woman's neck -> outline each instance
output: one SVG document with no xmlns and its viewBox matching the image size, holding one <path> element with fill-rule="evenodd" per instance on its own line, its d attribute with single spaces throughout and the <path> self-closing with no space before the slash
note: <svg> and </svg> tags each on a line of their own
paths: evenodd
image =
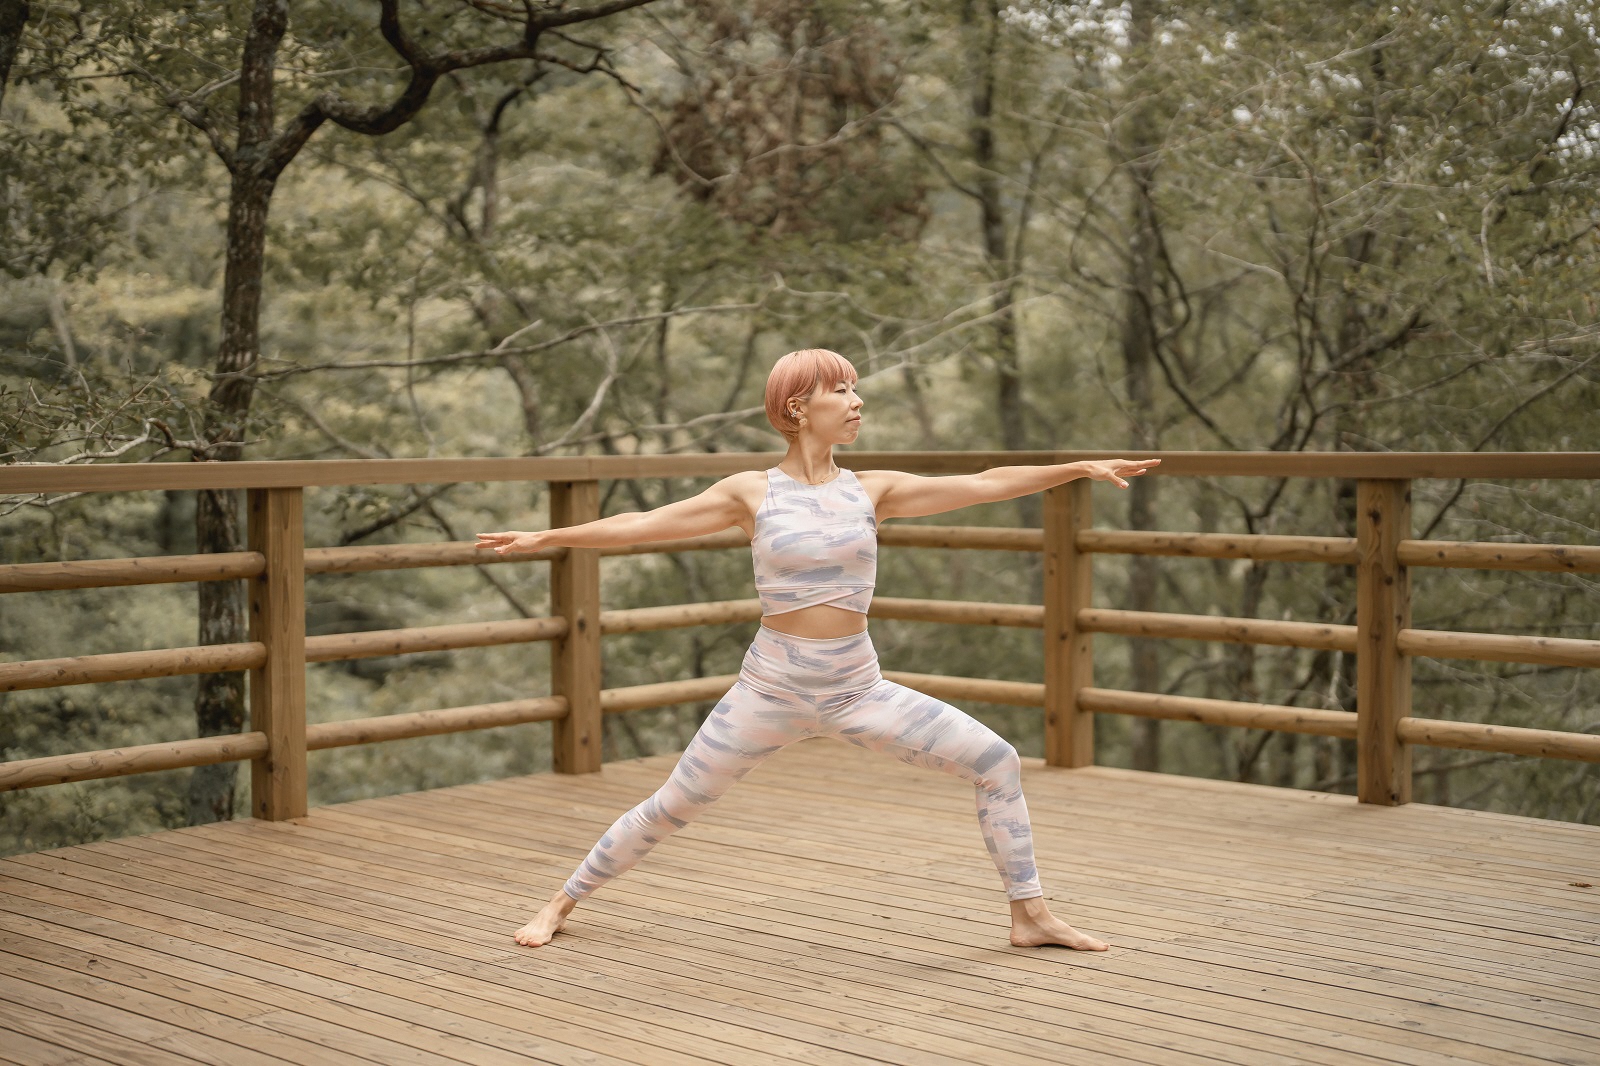
<svg viewBox="0 0 1600 1066">
<path fill-rule="evenodd" d="M 831 445 L 796 441 L 791 443 L 781 466 L 785 472 L 808 484 L 817 484 L 828 481 L 836 475 L 838 469 L 833 458 Z"/>
</svg>

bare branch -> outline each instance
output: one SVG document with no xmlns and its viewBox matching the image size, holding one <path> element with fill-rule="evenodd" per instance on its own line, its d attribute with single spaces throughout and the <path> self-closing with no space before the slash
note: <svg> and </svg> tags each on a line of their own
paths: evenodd
<svg viewBox="0 0 1600 1066">
<path fill-rule="evenodd" d="M 911 144 L 924 154 L 940 173 L 952 188 L 973 199 L 982 201 L 982 195 L 978 190 L 960 181 L 952 174 L 927 140 L 907 127 L 901 120 L 890 118 L 888 124 L 903 134 Z"/>
<path fill-rule="evenodd" d="M 388 453 L 371 449 L 344 438 L 326 424 L 317 412 L 301 402 L 285 393 L 263 388 L 260 394 L 274 401 L 292 408 L 308 420 L 324 436 L 337 447 L 349 453 L 369 459 L 391 458 Z"/>
<path fill-rule="evenodd" d="M 505 341 L 490 349 L 460 352 L 411 360 L 370 360 L 352 363 L 329 363 L 296 365 L 281 369 L 262 371 L 256 375 L 257 380 L 267 380 L 323 370 L 355 370 L 455 364 L 516 354 L 534 354 L 546 351 L 600 330 L 660 321 L 660 319 L 695 314 L 712 314 L 758 310 L 765 306 L 770 293 L 759 300 L 746 303 L 710 305 L 630 316 L 575 327 L 559 336 L 537 344 L 524 346 L 508 346 Z M 532 323 L 514 333 L 514 337 L 539 323 Z"/>
<path fill-rule="evenodd" d="M 395 525 L 419 510 L 428 509 L 431 514 L 433 501 L 456 487 L 458 483 L 451 483 L 440 486 L 427 494 L 417 492 L 417 485 L 406 486 L 413 498 L 411 503 L 397 510 L 391 511 L 360 528 L 341 534 L 339 542 L 340 546 L 348 546 Z"/>
<path fill-rule="evenodd" d="M 226 86 L 240 80 L 241 74 L 236 71 L 186 96 L 164 83 L 152 73 L 139 65 L 130 61 L 127 69 L 158 88 L 163 96 L 163 103 L 190 125 L 205 135 L 214 152 L 231 174 L 236 172 L 236 158 L 232 147 L 225 142 L 221 129 L 204 104 L 206 97 Z"/>
<path fill-rule="evenodd" d="M 1475 452 L 1487 445 L 1499 431 L 1515 417 L 1538 400 L 1566 382 L 1600 358 L 1598 354 L 1590 357 L 1550 383 L 1532 393 L 1512 408 L 1495 423 L 1470 450 Z M 1458 483 L 1451 496 L 1443 502 L 1421 533 L 1416 535 L 1416 539 L 1426 539 L 1439 524 L 1448 510 L 1459 500 L 1468 481 L 1464 477 Z"/>
<path fill-rule="evenodd" d="M 596 389 L 588 406 L 561 437 L 540 447 L 538 451 L 542 454 L 566 445 L 574 436 L 588 429 L 596 417 L 611 386 L 620 374 L 620 355 L 607 332 L 597 322 L 593 326 L 598 330 L 607 350 L 606 374 Z"/>
</svg>

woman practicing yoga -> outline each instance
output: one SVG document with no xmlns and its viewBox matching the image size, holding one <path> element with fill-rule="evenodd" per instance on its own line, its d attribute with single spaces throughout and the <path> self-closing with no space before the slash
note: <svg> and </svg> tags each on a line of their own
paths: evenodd
<svg viewBox="0 0 1600 1066">
<path fill-rule="evenodd" d="M 854 367 L 839 354 L 813 348 L 784 355 L 770 372 L 765 413 L 789 445 L 778 467 L 730 475 L 694 497 L 643 513 L 628 513 L 542 532 L 479 533 L 479 544 L 505 556 L 558 546 L 600 547 L 693 537 L 738 526 L 750 537 L 763 618 L 736 682 L 708 716 L 659 790 L 616 820 L 552 899 L 514 938 L 526 947 L 547 944 L 579 901 L 640 861 L 654 846 L 698 816 L 767 757 L 802 738 L 826 736 L 959 777 L 975 786 L 978 822 L 1010 903 L 1012 945 L 1058 944 L 1081 950 L 1104 950 L 1106 945 L 1051 915 L 1042 896 L 1016 749 L 988 727 L 947 703 L 883 679 L 867 629 L 867 611 L 876 580 L 877 524 L 884 519 L 923 516 L 1024 496 L 1083 476 L 1122 486 L 1160 461 L 1102 460 L 1047 466 L 1006 466 L 971 475 L 924 477 L 887 469 L 852 473 L 833 464 L 832 448 L 855 442 L 862 421 Z"/>
</svg>

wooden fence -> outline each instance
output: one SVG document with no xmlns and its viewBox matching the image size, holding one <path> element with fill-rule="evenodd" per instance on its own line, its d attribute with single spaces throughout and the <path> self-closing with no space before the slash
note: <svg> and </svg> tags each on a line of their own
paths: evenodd
<svg viewBox="0 0 1600 1066">
<path fill-rule="evenodd" d="M 735 680 L 725 676 L 602 690 L 602 635 L 757 620 L 757 599 L 601 611 L 600 556 L 749 547 L 740 530 L 693 539 L 605 549 L 554 549 L 509 560 L 461 542 L 307 549 L 303 544 L 302 490 L 324 485 L 548 481 L 552 527 L 598 518 L 600 479 L 716 476 L 775 465 L 777 454 L 748 453 L 686 456 L 250 462 L 88 466 L 20 465 L 0 467 L 0 493 L 244 489 L 248 497 L 247 552 L 0 566 L 0 593 L 244 578 L 249 588 L 249 640 L 243 643 L 0 663 L 0 691 L 248 669 L 251 732 L 0 763 L 0 791 L 239 760 L 252 764 L 252 814 L 275 821 L 305 814 L 307 751 L 539 721 L 552 722 L 554 770 L 565 774 L 597 771 L 603 714 L 719 698 Z M 1157 475 L 1356 479 L 1358 516 L 1354 537 L 1211 534 L 1096 529 L 1092 527 L 1091 482 L 1081 478 L 1045 492 L 1043 529 L 890 524 L 879 531 L 881 545 L 1043 552 L 1045 580 L 1042 606 L 875 597 L 872 617 L 1041 629 L 1045 652 L 1042 684 L 889 672 L 884 676 L 940 697 L 1044 708 L 1047 764 L 1069 768 L 1093 763 L 1093 714 L 1110 713 L 1333 736 L 1357 741 L 1359 799 L 1380 805 L 1409 802 L 1413 744 L 1600 762 L 1600 736 L 1412 717 L 1410 665 L 1412 656 L 1600 667 L 1600 641 L 1414 629 L 1408 573 L 1415 566 L 1600 573 L 1600 546 L 1444 542 L 1411 539 L 1410 481 L 1421 478 L 1600 479 L 1600 453 L 1165 453 Z M 1091 557 L 1095 552 L 1353 565 L 1358 597 L 1356 626 L 1093 608 Z M 1338 650 L 1357 657 L 1357 713 L 1114 690 L 1093 686 L 1094 633 Z M 304 575 L 543 560 L 552 567 L 550 617 L 307 637 L 304 626 Z M 307 726 L 305 664 L 532 641 L 554 642 L 551 695 Z M 851 469 L 892 468 L 933 475 L 1104 457 L 1104 453 L 1051 452 L 857 453 L 839 456 Z"/>
</svg>

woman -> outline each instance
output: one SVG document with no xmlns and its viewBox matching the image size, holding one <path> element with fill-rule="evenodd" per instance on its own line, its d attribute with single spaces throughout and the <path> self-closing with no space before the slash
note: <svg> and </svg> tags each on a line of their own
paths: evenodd
<svg viewBox="0 0 1600 1066">
<path fill-rule="evenodd" d="M 1103 460 L 1051 466 L 1002 467 L 971 475 L 924 477 L 886 469 L 852 473 L 833 464 L 832 448 L 856 441 L 862 420 L 854 367 L 837 353 L 812 348 L 782 356 L 768 378 L 765 407 L 770 422 L 789 441 L 785 459 L 771 470 L 736 473 L 689 499 L 643 513 L 628 513 L 542 532 L 479 533 L 479 545 L 506 556 L 558 546 L 600 547 L 693 537 L 739 526 L 751 539 L 763 619 L 734 686 L 707 717 L 662 788 L 618 819 L 536 917 L 514 935 L 520 945 L 547 944 L 579 901 L 638 862 L 661 840 L 689 823 L 767 757 L 802 737 L 827 736 L 962 778 L 974 784 L 980 827 L 1010 903 L 1014 946 L 1058 944 L 1081 950 L 1105 950 L 1107 945 L 1052 916 L 1045 903 L 1035 865 L 1017 752 L 1005 739 L 957 708 L 882 678 L 867 630 L 867 610 L 875 583 L 877 524 L 883 519 L 922 516 L 1019 497 L 1083 476 L 1122 486 L 1160 461 Z"/>
</svg>

